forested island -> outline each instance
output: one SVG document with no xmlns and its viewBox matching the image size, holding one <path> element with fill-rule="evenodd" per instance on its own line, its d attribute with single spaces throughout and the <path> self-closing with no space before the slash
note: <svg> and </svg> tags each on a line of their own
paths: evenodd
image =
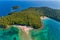
<svg viewBox="0 0 60 40">
<path fill-rule="evenodd" d="M 30 8 L 23 10 L 19 12 L 17 12 L 15 11 L 10 13 L 6 16 L 4 16 L 0 17 L 0 25 L 5 25 L 3 26 L 10 25 L 21 25 L 30 26 L 36 29 L 40 28 L 42 25 L 40 17 L 42 16 L 46 16 L 56 20 L 59 21 L 60 21 L 60 10 L 54 9 L 47 7 L 30 7 Z M 18 8 L 18 7 L 17 5 L 16 7 L 13 8 L 16 8 L 17 7 Z M 13 10 L 14 10 L 15 9 L 13 9 Z"/>
</svg>

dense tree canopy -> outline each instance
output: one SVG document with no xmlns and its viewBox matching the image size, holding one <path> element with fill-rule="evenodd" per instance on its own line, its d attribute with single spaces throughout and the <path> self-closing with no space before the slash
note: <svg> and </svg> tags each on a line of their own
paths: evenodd
<svg viewBox="0 0 60 40">
<path fill-rule="evenodd" d="M 42 26 L 40 16 L 46 16 L 60 21 L 60 10 L 58 10 L 46 7 L 32 7 L 27 9 L 20 11 L 22 12 L 12 12 L 8 15 L 6 16 L 0 17 L 0 25 L 16 25 L 14 24 L 19 25 L 23 25 L 30 26 L 34 28 L 40 28 Z M 14 6 L 14 8 L 15 8 L 15 7 Z M 17 8 L 18 8 L 18 7 L 17 6 Z"/>
<path fill-rule="evenodd" d="M 57 20 L 55 21 L 60 21 L 60 10 L 58 9 L 54 9 L 47 7 L 32 7 L 31 9 L 30 7 L 30 11 L 32 9 L 33 10 L 34 9 L 36 13 L 37 11 L 37 15 L 38 14 L 41 16 L 46 16 L 50 18 Z"/>
<path fill-rule="evenodd" d="M 25 11 L 21 12 L 12 12 L 10 15 L 6 16 L 0 18 L 0 25 L 16 25 L 14 24 L 19 25 L 23 25 L 30 26 L 36 28 L 40 28 L 41 24 L 40 18 L 38 14 L 37 16 L 34 11 Z"/>
</svg>

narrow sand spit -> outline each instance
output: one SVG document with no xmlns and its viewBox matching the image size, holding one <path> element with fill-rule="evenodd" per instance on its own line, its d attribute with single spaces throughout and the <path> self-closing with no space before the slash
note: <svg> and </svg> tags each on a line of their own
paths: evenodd
<svg viewBox="0 0 60 40">
<path fill-rule="evenodd" d="M 33 29 L 33 28 L 25 26 L 17 26 L 20 27 L 22 30 L 23 31 L 27 34 L 29 34 L 29 31 Z"/>
<path fill-rule="evenodd" d="M 14 25 L 12 26 L 17 27 L 27 34 L 29 34 L 29 31 L 33 29 L 34 28 L 32 28 L 28 26 L 24 26 L 18 25 Z"/>
<path fill-rule="evenodd" d="M 30 33 L 28 32 L 34 28 L 29 27 L 29 26 L 13 25 L 13 27 L 17 27 L 17 28 L 22 30 L 22 34 L 20 35 L 20 34 L 19 35 L 22 37 L 22 40 L 32 40 Z M 22 35 L 22 36 L 21 35 Z"/>
<path fill-rule="evenodd" d="M 29 34 L 29 31 L 32 30 L 34 28 L 28 27 L 29 26 L 13 25 L 15 27 L 17 26 L 18 28 L 22 29 L 22 31 L 24 31 L 26 34 Z M 47 19 L 48 17 L 45 16 L 42 16 L 40 17 L 41 20 Z M 42 26 L 41 28 L 38 29 L 43 29 L 43 25 Z M 43 24 L 43 23 L 42 23 Z"/>
<path fill-rule="evenodd" d="M 22 36 L 22 40 L 32 40 L 30 35 L 29 31 L 33 29 L 33 28 L 26 26 L 17 26 L 23 31 Z"/>
</svg>

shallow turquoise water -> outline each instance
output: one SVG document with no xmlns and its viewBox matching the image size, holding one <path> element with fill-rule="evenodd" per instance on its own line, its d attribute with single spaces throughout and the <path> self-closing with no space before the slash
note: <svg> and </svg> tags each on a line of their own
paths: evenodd
<svg viewBox="0 0 60 40">
<path fill-rule="evenodd" d="M 19 30 L 16 28 L 12 27 L 8 29 L 0 29 L 0 40 L 17 40 L 18 39 L 19 40 L 19 36 L 18 33 L 19 35 Z"/>
<path fill-rule="evenodd" d="M 48 26 L 46 26 L 45 21 L 46 20 L 43 21 L 42 19 L 42 21 L 44 28 L 42 30 L 34 29 L 30 31 L 31 33 L 32 40 L 48 40 Z"/>
<path fill-rule="evenodd" d="M 48 27 L 48 40 L 60 40 L 60 22 L 56 21 L 52 19 L 48 18 L 48 19 L 43 20 L 44 25 L 47 27 Z"/>
<path fill-rule="evenodd" d="M 0 40 L 60 40 L 60 22 L 58 22 L 52 19 L 48 18 L 49 19 L 42 20 L 42 21 L 44 28 L 41 30 L 36 29 L 30 30 L 28 35 L 25 34 L 22 30 L 17 28 L 18 27 L 11 27 L 8 29 L 4 29 L 0 28 Z"/>
<path fill-rule="evenodd" d="M 31 32 L 31 35 L 33 40 L 60 40 L 60 22 L 58 22 L 52 19 L 48 18 L 43 20 L 42 21 L 42 22 L 44 26 L 45 27 L 41 30 L 34 30 L 34 28 Z"/>
</svg>

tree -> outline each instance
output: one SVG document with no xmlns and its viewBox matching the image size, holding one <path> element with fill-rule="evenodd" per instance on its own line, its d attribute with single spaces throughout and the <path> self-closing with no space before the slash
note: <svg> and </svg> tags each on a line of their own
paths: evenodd
<svg viewBox="0 0 60 40">
<path fill-rule="evenodd" d="M 19 6 L 13 6 L 12 9 L 15 10 L 19 8 Z"/>
</svg>

